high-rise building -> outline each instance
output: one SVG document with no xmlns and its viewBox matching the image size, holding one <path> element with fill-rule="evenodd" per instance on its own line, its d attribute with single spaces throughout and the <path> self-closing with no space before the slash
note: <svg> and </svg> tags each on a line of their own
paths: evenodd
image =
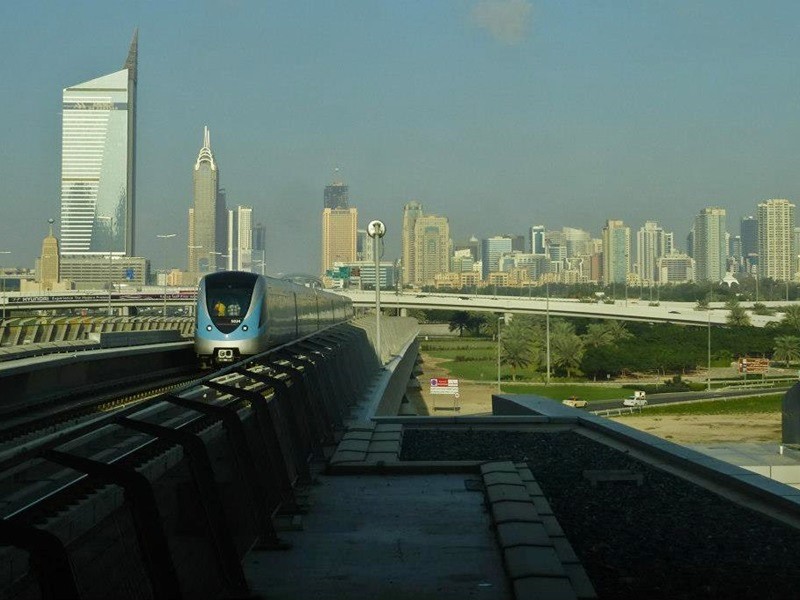
<svg viewBox="0 0 800 600">
<path fill-rule="evenodd" d="M 199 275 L 216 271 L 218 267 L 227 267 L 227 237 L 226 233 L 227 213 L 224 193 L 220 194 L 219 181 L 219 170 L 210 147 L 210 133 L 207 125 L 204 129 L 203 144 L 199 152 L 193 171 L 193 205 L 190 211 L 190 219 L 188 253 L 188 270 Z"/>
<path fill-rule="evenodd" d="M 253 238 L 252 215 L 252 207 L 239 205 L 234 209 L 228 211 L 228 245 L 227 252 L 229 269 L 241 271 L 256 271 L 253 267 Z"/>
<path fill-rule="evenodd" d="M 324 188 L 324 208 L 337 209 L 335 208 L 346 209 L 349 205 L 349 199 L 348 186 L 342 182 L 336 180 Z"/>
<path fill-rule="evenodd" d="M 742 251 L 743 258 L 749 255 L 754 255 L 758 253 L 758 220 L 753 216 L 748 216 L 741 219 L 740 224 L 740 231 Z"/>
<path fill-rule="evenodd" d="M 252 240 L 254 263 L 254 267 L 253 271 L 263 274 L 266 274 L 266 226 L 262 223 L 258 223 L 253 226 L 252 233 Z"/>
<path fill-rule="evenodd" d="M 666 243 L 664 230 L 655 221 L 646 221 L 644 225 L 637 233 L 637 272 L 641 280 L 645 282 L 653 282 L 657 280 L 659 272 L 658 267 L 658 260 L 662 257 L 666 255 Z"/>
<path fill-rule="evenodd" d="M 530 228 L 529 235 L 529 249 L 532 254 L 546 254 L 546 229 L 544 225 L 535 225 Z"/>
<path fill-rule="evenodd" d="M 630 271 L 630 228 L 624 225 L 622 220 L 608 220 L 602 231 L 603 247 L 603 270 L 604 283 L 608 285 L 615 283 L 625 283 L 627 276 Z"/>
<path fill-rule="evenodd" d="M 55 289 L 60 280 L 59 246 L 58 241 L 53 232 L 53 224 L 51 218 L 48 236 L 43 239 L 41 254 L 37 276 L 42 291 L 49 291 Z"/>
<path fill-rule="evenodd" d="M 411 201 L 404 206 L 402 232 L 402 281 L 403 285 L 412 285 L 415 280 L 415 243 L 414 236 L 416 220 L 423 215 L 422 204 L 416 201 Z"/>
<path fill-rule="evenodd" d="M 414 259 L 415 263 L 414 270 L 414 285 L 431 285 L 435 283 L 434 279 L 437 274 L 449 272 L 450 268 L 449 262 L 451 247 L 448 218 L 442 216 L 430 215 L 422 215 L 415 220 L 414 241 Z"/>
<path fill-rule="evenodd" d="M 567 254 L 569 258 L 591 254 L 591 234 L 584 230 L 576 228 L 567 227 L 563 227 L 562 231 L 566 248 Z"/>
<path fill-rule="evenodd" d="M 523 235 L 515 235 L 511 234 L 507 236 L 512 239 L 512 251 L 515 251 L 523 253 L 526 252 L 526 237 Z"/>
<path fill-rule="evenodd" d="M 795 221 L 795 205 L 787 200 L 783 199 L 771 199 L 758 204 L 758 234 L 759 274 L 761 278 L 770 278 L 780 281 L 791 281 L 794 271 L 794 257 L 793 240 Z"/>
<path fill-rule="evenodd" d="M 358 216 L 356 207 L 351 208 L 323 209 L 322 218 L 322 274 L 334 267 L 334 263 L 351 263 L 356 261 L 357 229 L 357 220 Z"/>
<path fill-rule="evenodd" d="M 138 34 L 135 30 L 126 62 L 120 70 L 64 89 L 62 97 L 61 238 L 61 254 L 75 256 L 130 256 L 134 255 L 135 207 L 136 106 Z"/>
<path fill-rule="evenodd" d="M 726 274 L 726 265 L 727 249 L 725 240 L 726 224 L 726 209 L 715 207 L 706 207 L 695 217 L 693 230 L 694 232 L 693 245 L 695 265 L 695 280 L 700 281 L 720 282 Z"/>
<path fill-rule="evenodd" d="M 686 283 L 694 281 L 695 260 L 685 254 L 675 253 L 671 253 L 658 259 L 659 278 L 659 282 L 664 284 L 671 283 Z"/>
<path fill-rule="evenodd" d="M 363 229 L 357 229 L 357 246 L 356 251 L 357 257 L 357 261 L 370 261 L 374 262 L 374 238 L 370 237 L 367 231 Z"/>
<path fill-rule="evenodd" d="M 500 272 L 500 260 L 503 254 L 511 253 L 512 249 L 512 241 L 510 237 L 504 236 L 495 236 L 482 240 L 482 276 L 485 281 L 488 281 L 489 273 Z"/>
</svg>

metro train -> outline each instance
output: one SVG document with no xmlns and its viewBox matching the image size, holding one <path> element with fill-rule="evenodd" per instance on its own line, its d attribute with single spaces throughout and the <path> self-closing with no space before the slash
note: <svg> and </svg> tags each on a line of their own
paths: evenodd
<svg viewBox="0 0 800 600">
<path fill-rule="evenodd" d="M 224 271 L 204 276 L 198 285 L 194 348 L 203 366 L 236 362 L 242 358 L 260 353 L 273 346 L 288 342 L 353 317 L 352 301 L 348 298 L 290 282 L 246 272 Z"/>
</svg>

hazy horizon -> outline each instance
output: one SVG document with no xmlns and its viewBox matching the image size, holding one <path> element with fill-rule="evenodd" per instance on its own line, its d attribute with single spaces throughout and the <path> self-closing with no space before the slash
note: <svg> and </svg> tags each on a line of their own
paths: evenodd
<svg viewBox="0 0 800 600">
<path fill-rule="evenodd" d="M 337 175 L 350 187 L 350 204 L 358 208 L 360 228 L 376 217 L 388 225 L 386 258 L 399 257 L 403 204 L 420 200 L 426 213 L 448 216 L 453 241 L 503 234 L 526 235 L 530 225 L 583 228 L 597 238 L 606 219 L 622 219 L 634 232 L 647 220 L 658 221 L 682 249 L 693 218 L 706 205 L 726 208 L 729 233 L 738 234 L 738 219 L 755 213 L 758 202 L 777 197 L 795 201 L 798 186 L 797 105 L 800 41 L 793 31 L 800 7 L 790 2 L 643 2 L 639 4 L 506 0 L 420 1 L 252 2 L 229 0 L 198 2 L 54 3 L 41 0 L 2 8 L 0 48 L 7 57 L 0 69 L 7 91 L 0 101 L 3 124 L 0 250 L 13 252 L 2 263 L 32 268 L 51 218 L 60 219 L 61 89 L 122 68 L 134 27 L 139 28 L 137 199 L 137 252 L 161 266 L 162 252 L 156 234 L 179 233 L 168 251 L 168 265 L 185 269 L 187 214 L 191 201 L 192 168 L 207 124 L 229 205 L 253 205 L 255 220 L 266 223 L 268 272 L 319 272 L 323 188 Z"/>
</svg>

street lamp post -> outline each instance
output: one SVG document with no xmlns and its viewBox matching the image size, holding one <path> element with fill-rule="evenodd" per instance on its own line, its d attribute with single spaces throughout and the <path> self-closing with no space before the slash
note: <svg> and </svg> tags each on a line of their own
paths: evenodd
<svg viewBox="0 0 800 600">
<path fill-rule="evenodd" d="M 166 318 L 167 314 L 167 271 L 166 248 L 166 240 L 168 239 L 175 238 L 178 234 L 173 233 L 169 234 L 157 234 L 157 238 L 164 240 L 162 243 L 164 276 L 163 299 L 163 317 Z"/>
<path fill-rule="evenodd" d="M 500 329 L 500 323 L 504 320 L 505 316 L 499 316 L 497 322 L 497 390 L 499 394 L 501 390 L 500 384 L 501 380 L 501 352 Z"/>
<path fill-rule="evenodd" d="M 549 281 L 546 284 L 546 385 L 549 385 L 550 381 L 550 324 L 549 301 Z"/>
<path fill-rule="evenodd" d="M 108 237 L 109 241 L 108 256 L 109 260 L 108 265 L 108 294 L 107 313 L 110 318 L 113 314 L 112 309 L 112 289 L 113 291 L 112 275 L 113 238 L 114 232 L 113 233 L 114 224 L 113 216 L 98 216 L 97 219 L 109 222 L 109 235 Z"/>
<path fill-rule="evenodd" d="M 5 290 L 5 274 L 2 266 L 0 264 L 0 278 L 2 278 L 2 299 L 3 303 L 2 314 L 2 319 L 0 319 L 0 324 L 5 322 L 6 318 L 6 302 L 7 302 Z M 10 255 L 12 251 L 0 251 L 0 255 Z"/>
<path fill-rule="evenodd" d="M 376 351 L 382 368 L 383 364 L 383 359 L 381 342 L 380 319 L 380 278 L 379 267 L 380 263 L 379 242 L 386 232 L 386 228 L 383 222 L 377 220 L 373 220 L 368 224 L 367 231 L 368 235 L 373 238 L 373 252 L 375 263 L 375 282 L 376 304 Z"/>
</svg>

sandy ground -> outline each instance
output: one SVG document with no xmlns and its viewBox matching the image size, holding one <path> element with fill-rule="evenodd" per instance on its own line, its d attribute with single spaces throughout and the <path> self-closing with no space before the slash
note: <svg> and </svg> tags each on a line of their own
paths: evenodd
<svg viewBox="0 0 800 600">
<path fill-rule="evenodd" d="M 613 419 L 635 428 L 678 443 L 701 444 L 724 442 L 779 442 L 781 438 L 781 415 L 777 413 L 738 416 L 734 415 L 699 415 L 669 417 L 627 416 Z M 497 391 L 496 385 L 460 382 L 458 399 L 448 395 L 430 395 L 429 379 L 435 377 L 448 377 L 449 373 L 439 365 L 444 360 L 423 355 L 423 374 L 418 377 L 421 387 L 420 392 L 408 395 L 419 415 L 491 415 L 491 395 Z"/>
</svg>

